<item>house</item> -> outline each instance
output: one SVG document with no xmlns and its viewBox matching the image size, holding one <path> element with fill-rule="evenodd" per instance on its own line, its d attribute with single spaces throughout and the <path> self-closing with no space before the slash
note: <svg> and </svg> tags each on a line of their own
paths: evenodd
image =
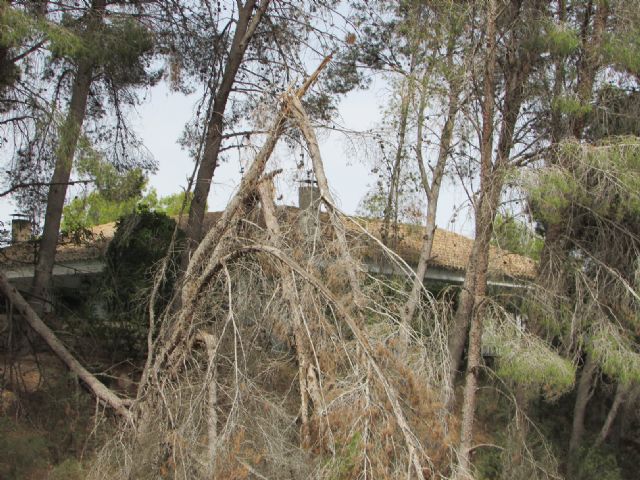
<svg viewBox="0 0 640 480">
<path fill-rule="evenodd" d="M 94 227 L 90 236 L 82 241 L 74 241 L 62 238 L 59 244 L 53 274 L 56 287 L 76 289 L 104 270 L 104 254 L 115 233 L 115 222 Z M 472 239 L 459 234 L 438 228 L 435 234 L 431 258 L 424 283 L 451 285 L 462 284 L 468 259 L 473 245 Z M 521 288 L 536 277 L 536 264 L 532 259 L 508 252 L 496 247 L 491 247 L 489 267 L 489 286 L 504 289 Z M 0 250 L 0 268 L 18 288 L 28 289 L 33 275 L 37 244 L 24 239 L 24 235 L 17 231 L 16 240 L 11 246 Z M 402 273 L 398 266 L 386 260 L 377 244 L 362 233 L 364 228 L 377 236 L 380 230 L 380 220 L 353 218 L 346 224 L 350 238 L 355 239 L 360 248 L 363 261 L 371 273 L 390 275 Z M 407 264 L 415 268 L 418 262 L 424 231 L 420 225 L 398 225 L 398 243 L 394 249 Z M 286 221 L 291 221 L 313 203 L 302 188 L 300 194 L 300 207 L 279 207 Z M 220 216 L 220 212 L 208 212 L 205 219 L 205 230 L 210 229 Z"/>
</svg>

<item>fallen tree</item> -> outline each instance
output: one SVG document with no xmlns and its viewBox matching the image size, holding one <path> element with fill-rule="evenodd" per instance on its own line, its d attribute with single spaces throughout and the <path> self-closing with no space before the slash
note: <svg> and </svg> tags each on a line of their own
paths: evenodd
<svg viewBox="0 0 640 480">
<path fill-rule="evenodd" d="M 369 276 L 359 262 L 354 243 L 370 236 L 347 224 L 331 198 L 315 135 L 300 98 L 318 72 L 300 90 L 286 93 L 263 146 L 222 215 L 197 248 L 170 306 L 158 318 L 159 330 L 154 339 L 137 399 L 132 407 L 137 421 L 135 427 L 124 425 L 119 436 L 103 448 L 89 478 L 156 478 L 169 475 L 178 478 L 344 478 L 360 475 L 377 478 L 430 478 L 450 471 L 452 459 L 446 424 L 440 403 L 441 381 L 447 381 L 446 368 L 446 347 L 432 348 L 431 341 L 445 338 L 439 333 L 398 351 L 399 320 L 407 293 L 397 290 L 397 298 L 381 293 L 393 287 L 386 279 Z M 299 128 L 311 155 L 325 213 L 320 206 L 308 212 L 275 207 L 270 184 L 273 174 L 264 174 L 272 151 L 284 128 Z M 442 320 L 435 309 L 430 319 L 435 331 L 442 332 Z M 414 331 L 410 339 L 421 337 Z M 389 251 L 390 262 L 397 261 Z"/>
<path fill-rule="evenodd" d="M 76 359 L 56 336 L 52 330 L 43 322 L 34 310 L 14 286 L 12 286 L 4 273 L 0 270 L 0 290 L 27 323 L 47 344 L 51 349 L 87 387 L 97 399 L 112 408 L 119 415 L 132 423 L 133 417 L 127 406 L 127 401 L 119 397 L 92 374 Z"/>
</svg>

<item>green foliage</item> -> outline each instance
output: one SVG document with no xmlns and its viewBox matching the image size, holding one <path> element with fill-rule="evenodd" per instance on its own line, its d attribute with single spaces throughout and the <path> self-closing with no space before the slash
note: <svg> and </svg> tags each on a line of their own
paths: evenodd
<svg viewBox="0 0 640 480">
<path fill-rule="evenodd" d="M 337 480 L 348 479 L 353 478 L 353 469 L 357 466 L 360 454 L 362 450 L 362 438 L 360 432 L 356 432 L 346 444 L 342 447 L 338 446 L 339 453 L 331 459 L 331 468 L 330 478 Z"/>
<path fill-rule="evenodd" d="M 553 99 L 551 105 L 552 109 L 560 113 L 568 116 L 572 118 L 575 117 L 582 117 L 587 115 L 593 110 L 591 105 L 582 103 L 578 98 L 571 96 L 558 96 Z"/>
<path fill-rule="evenodd" d="M 80 143 L 80 154 L 76 169 L 80 177 L 93 180 L 94 190 L 87 194 L 74 198 L 63 209 L 62 231 L 69 235 L 78 236 L 93 226 L 113 222 L 124 216 L 134 213 L 138 206 L 144 206 L 147 210 L 165 213 L 170 216 L 176 216 L 180 213 L 185 197 L 185 191 L 159 198 L 155 189 L 151 188 L 148 193 L 144 194 L 147 178 L 144 171 L 140 168 L 136 168 L 122 172 L 117 170 L 112 164 L 104 160 L 100 154 L 91 148 L 86 139 L 82 139 Z M 190 198 L 186 202 L 185 212 L 189 212 Z"/>
<path fill-rule="evenodd" d="M 164 213 L 153 212 L 141 205 L 135 213 L 124 217 L 118 221 L 114 238 L 110 244 L 106 254 L 106 269 L 104 275 L 105 280 L 95 308 L 104 310 L 101 315 L 103 320 L 98 327 L 99 333 L 114 351 L 132 358 L 146 354 L 146 338 L 148 329 L 147 316 L 148 296 L 153 283 L 153 275 L 158 263 L 168 254 L 173 256 L 171 267 L 163 277 L 156 308 L 161 309 L 169 299 L 177 273 L 175 266 L 177 262 L 177 251 L 169 252 L 169 247 L 176 223 Z M 178 239 L 179 246 L 183 237 L 180 232 Z"/>
<path fill-rule="evenodd" d="M 543 239 L 530 229 L 522 222 L 510 216 L 506 216 L 497 214 L 494 224 L 494 233 L 493 244 L 505 250 L 522 255 L 527 256 L 535 260 L 539 260 L 543 245 Z"/>
<path fill-rule="evenodd" d="M 559 168 L 549 167 L 538 172 L 536 176 L 530 184 L 528 189 L 530 202 L 533 206 L 538 218 L 543 222 L 554 223 L 558 223 L 562 221 L 567 209 L 571 203 L 573 198 L 580 194 L 579 187 L 571 175 Z"/>
<path fill-rule="evenodd" d="M 83 143 L 81 147 L 82 154 L 79 160 L 77 168 L 78 172 L 82 178 L 93 178 L 95 183 L 95 190 L 84 196 L 74 198 L 63 210 L 62 230 L 69 234 L 81 232 L 92 226 L 112 222 L 123 216 L 134 212 L 137 205 L 142 198 L 142 191 L 146 182 L 146 178 L 143 171 L 138 168 L 124 172 L 120 172 L 111 164 L 107 162 L 96 152 Z"/>
<path fill-rule="evenodd" d="M 590 449 L 584 448 L 581 452 L 578 459 L 576 459 L 576 480 L 623 480 L 622 472 L 618 465 L 615 454 L 606 450 L 598 448 L 596 449 Z"/>
<path fill-rule="evenodd" d="M 0 23 L 3 27 L 0 31 L 0 45 L 9 48 L 18 47 L 30 38 L 41 37 L 48 41 L 50 50 L 68 55 L 78 52 L 84 48 L 81 39 L 69 29 L 48 21 L 44 17 L 39 17 L 9 5 L 5 0 L 0 0 Z"/>
<path fill-rule="evenodd" d="M 581 44 L 581 41 L 577 32 L 565 24 L 558 25 L 558 24 L 549 22 L 546 26 L 545 31 L 545 35 L 542 39 L 543 47 L 553 55 L 559 57 L 565 57 L 577 51 Z"/>
<path fill-rule="evenodd" d="M 479 449 L 474 463 L 476 478 L 479 480 L 493 480 L 501 478 L 502 470 L 502 458 L 500 450 L 493 448 L 484 448 Z"/>
<path fill-rule="evenodd" d="M 636 344 L 621 331 L 610 322 L 606 322 L 597 326 L 595 330 L 589 339 L 587 346 L 587 351 L 594 359 L 604 373 L 613 378 L 618 382 L 625 385 L 629 385 L 635 383 L 640 383 L 640 353 Z"/>
<path fill-rule="evenodd" d="M 55 466 L 48 475 L 48 480 L 82 480 L 86 478 L 86 474 L 80 462 L 74 459 L 65 459 L 63 462 Z"/>
<path fill-rule="evenodd" d="M 507 319 L 499 324 L 495 319 L 488 319 L 483 336 L 483 345 L 490 349 L 496 355 L 496 373 L 501 377 L 512 381 L 533 391 L 542 388 L 544 396 L 551 400 L 571 390 L 575 381 L 575 368 L 570 361 L 561 357 L 539 337 L 520 329 L 511 321 Z"/>
<path fill-rule="evenodd" d="M 7 417 L 0 417 L 0 478 L 11 480 L 17 480 L 25 478 L 27 474 L 37 469 L 45 469 L 49 460 L 49 444 L 44 435 L 38 432 L 25 429 Z"/>
<path fill-rule="evenodd" d="M 46 41 L 50 50 L 67 54 L 71 54 L 80 50 L 82 46 L 80 39 L 69 30 L 45 19 L 10 5 L 4 0 L 0 0 L 0 88 L 6 88 L 12 86 L 21 74 L 21 69 L 12 58 L 10 51 L 17 50 L 31 40 L 36 41 L 42 39 Z"/>
<path fill-rule="evenodd" d="M 606 62 L 621 71 L 630 73 L 634 75 L 640 74 L 640 28 L 636 26 L 630 30 L 612 33 L 605 37 L 602 48 L 602 54 Z"/>
<path fill-rule="evenodd" d="M 146 58 L 153 53 L 154 45 L 154 39 L 152 33 L 139 23 L 130 18 L 113 20 L 101 30 L 100 34 L 96 35 L 92 32 L 88 32 L 90 36 L 86 39 L 87 45 L 87 52 L 94 64 L 98 66 L 113 84 L 121 86 L 144 83 L 150 80 L 152 84 L 159 79 L 157 75 L 147 76 L 146 69 Z"/>
<path fill-rule="evenodd" d="M 144 197 L 141 202 L 143 204 L 150 210 L 164 213 L 169 216 L 176 217 L 181 213 L 184 205 L 184 213 L 189 211 L 193 194 L 190 191 L 188 197 L 186 192 L 183 191 L 158 198 L 157 191 L 152 187 Z M 187 198 L 185 204 L 185 196 Z"/>
<path fill-rule="evenodd" d="M 640 214 L 640 167 L 640 139 L 636 137 L 611 137 L 595 145 L 582 144 L 569 140 L 559 144 L 557 151 L 557 163 L 540 171 L 529 183 L 530 200 L 536 213 L 543 222 L 558 223 L 564 221 L 570 205 L 586 209 L 593 215 L 607 218 L 613 221 L 618 221 L 627 216 Z"/>
</svg>

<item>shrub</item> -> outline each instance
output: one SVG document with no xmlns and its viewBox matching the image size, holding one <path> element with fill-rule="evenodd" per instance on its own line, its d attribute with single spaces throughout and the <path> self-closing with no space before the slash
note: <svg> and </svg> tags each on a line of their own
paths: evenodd
<svg viewBox="0 0 640 480">
<path fill-rule="evenodd" d="M 101 320 L 97 327 L 99 336 L 103 338 L 113 351 L 131 358 L 143 355 L 146 350 L 146 340 L 148 329 L 147 307 L 149 294 L 153 285 L 155 271 L 161 260 L 168 254 L 176 222 L 163 213 L 153 212 L 144 207 L 139 207 L 136 213 L 121 218 L 117 223 L 115 235 L 106 252 L 106 266 L 102 288 L 93 306 Z M 156 306 L 158 311 L 168 303 L 177 274 L 177 247 L 172 250 L 169 267 L 162 281 Z M 176 244 L 180 246 L 183 235 L 180 231 Z"/>
</svg>

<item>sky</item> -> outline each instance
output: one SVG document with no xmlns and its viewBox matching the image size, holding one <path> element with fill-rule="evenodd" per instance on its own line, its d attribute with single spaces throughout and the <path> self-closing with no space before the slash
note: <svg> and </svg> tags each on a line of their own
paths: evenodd
<svg viewBox="0 0 640 480">
<path fill-rule="evenodd" d="M 187 121 L 194 116 L 197 95 L 186 96 L 180 93 L 170 92 L 166 83 L 162 82 L 150 90 L 144 103 L 137 108 L 132 117 L 133 126 L 158 164 L 157 172 L 150 177 L 149 186 L 155 188 L 160 195 L 168 195 L 184 189 L 193 170 L 193 163 L 188 154 L 177 142 Z M 331 190 L 339 207 L 347 214 L 355 214 L 360 201 L 377 178 L 370 172 L 371 167 L 363 153 L 354 148 L 343 133 L 319 131 L 320 148 Z M 351 92 L 342 99 L 339 106 L 339 124 L 350 130 L 364 131 L 379 125 L 387 83 L 378 78 L 368 90 Z M 240 161 L 246 163 L 251 160 L 243 157 L 239 160 L 237 154 L 231 153 L 228 160 L 216 170 L 208 203 L 209 211 L 222 210 L 237 187 L 241 178 Z M 437 220 L 438 226 L 471 236 L 473 231 L 472 222 L 463 214 L 452 225 L 451 220 L 455 208 L 466 201 L 465 193 L 446 180 L 442 187 Z M 276 183 L 283 197 L 280 203 L 295 205 L 297 201 L 297 185 L 294 171 L 286 171 Z M 19 207 L 4 199 L 0 199 L 0 220 L 9 225 L 11 213 L 19 213 Z M 285 164 L 287 149 L 280 149 L 275 160 Z"/>
<path fill-rule="evenodd" d="M 194 167 L 187 154 L 176 142 L 182 131 L 184 125 L 194 114 L 197 96 L 188 97 L 168 91 L 166 85 L 162 84 L 153 88 L 147 102 L 138 109 L 139 117 L 137 128 L 146 146 L 158 163 L 158 172 L 150 177 L 150 185 L 156 188 L 160 196 L 177 192 L 186 187 L 188 178 Z M 359 203 L 376 179 L 366 158 L 353 148 L 353 144 L 343 133 L 322 131 L 318 133 L 320 148 L 330 186 L 339 207 L 347 214 L 356 214 Z M 350 130 L 365 131 L 374 127 L 380 122 L 386 84 L 383 80 L 377 80 L 369 90 L 351 92 L 342 99 L 339 106 L 339 124 Z M 238 185 L 241 177 L 239 160 L 236 154 L 231 154 L 229 159 L 216 170 L 210 195 L 208 200 L 209 210 L 222 210 Z M 473 227 L 470 221 L 462 216 L 452 225 L 450 221 L 455 207 L 466 201 L 466 194 L 447 180 L 442 189 L 437 221 L 439 226 L 470 235 Z M 283 196 L 281 203 L 293 205 L 297 202 L 295 180 L 292 172 L 286 172 L 277 184 Z M 275 154 L 281 157 L 287 153 L 284 148 Z"/>
</svg>

